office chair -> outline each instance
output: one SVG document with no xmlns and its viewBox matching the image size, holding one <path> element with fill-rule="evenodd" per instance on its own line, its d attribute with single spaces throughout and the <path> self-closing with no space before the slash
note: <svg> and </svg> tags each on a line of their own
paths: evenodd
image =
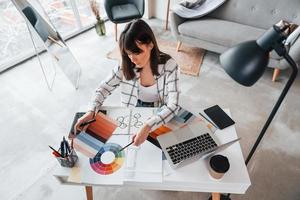
<svg viewBox="0 0 300 200">
<path fill-rule="evenodd" d="M 138 19 L 143 17 L 144 13 L 144 0 L 104 0 L 104 6 L 108 17 L 115 25 L 115 39 L 117 42 L 117 24 L 119 23 L 123 23 L 128 22 L 134 19 Z"/>
</svg>

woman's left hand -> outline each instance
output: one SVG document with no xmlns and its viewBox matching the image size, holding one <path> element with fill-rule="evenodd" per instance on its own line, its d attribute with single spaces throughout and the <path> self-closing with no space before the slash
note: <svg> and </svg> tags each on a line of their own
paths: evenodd
<svg viewBox="0 0 300 200">
<path fill-rule="evenodd" d="M 138 133 L 133 136 L 132 141 L 135 143 L 132 143 L 136 146 L 138 146 L 142 144 L 147 138 L 151 129 L 149 125 L 145 124 L 140 130 Z"/>
</svg>

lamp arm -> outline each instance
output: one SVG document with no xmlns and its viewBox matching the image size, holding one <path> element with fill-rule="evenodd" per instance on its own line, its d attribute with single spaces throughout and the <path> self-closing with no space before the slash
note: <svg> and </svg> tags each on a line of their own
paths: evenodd
<svg viewBox="0 0 300 200">
<path fill-rule="evenodd" d="M 297 65 L 294 61 L 288 54 L 289 53 L 285 53 L 283 56 L 290 65 L 292 69 L 292 72 L 285 86 L 278 99 L 271 112 L 260 133 L 248 155 L 245 162 L 246 166 L 248 164 L 258 146 L 266 131 L 274 117 L 277 111 L 281 104 L 287 93 L 294 81 L 297 75 L 298 71 Z"/>
</svg>

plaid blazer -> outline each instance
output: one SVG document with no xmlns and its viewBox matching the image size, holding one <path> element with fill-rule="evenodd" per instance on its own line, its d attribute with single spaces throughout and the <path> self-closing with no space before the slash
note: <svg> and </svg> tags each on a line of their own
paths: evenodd
<svg viewBox="0 0 300 200">
<path fill-rule="evenodd" d="M 179 88 L 178 84 L 179 80 L 179 71 L 178 66 L 175 60 L 171 58 L 164 64 L 159 64 L 158 67 L 159 76 L 154 75 L 157 85 L 157 90 L 159 95 L 159 99 L 158 106 L 161 108 L 160 111 L 148 119 L 145 123 L 151 127 L 151 131 L 166 123 L 174 117 L 177 113 L 179 109 Z M 123 71 L 120 66 L 116 66 L 113 70 L 111 74 L 105 80 L 101 82 L 100 87 L 96 90 L 95 95 L 92 102 L 91 110 L 97 112 L 102 105 L 106 97 L 110 95 L 114 89 L 121 85 L 121 95 L 122 105 L 128 107 L 135 107 L 137 103 L 139 91 L 138 83 L 140 76 L 139 72 L 135 71 L 136 77 L 132 80 L 126 80 L 123 75 Z"/>
</svg>

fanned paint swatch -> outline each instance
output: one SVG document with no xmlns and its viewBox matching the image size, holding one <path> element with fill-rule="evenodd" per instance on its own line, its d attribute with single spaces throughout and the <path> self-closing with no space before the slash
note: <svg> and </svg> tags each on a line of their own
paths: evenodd
<svg viewBox="0 0 300 200">
<path fill-rule="evenodd" d="M 103 175 L 109 175 L 115 172 L 123 166 L 124 160 L 125 154 L 124 156 L 124 151 L 120 151 L 121 147 L 122 148 L 119 144 L 113 143 L 108 143 L 103 146 L 94 158 L 90 159 L 90 165 L 93 170 L 97 173 Z M 114 156 L 114 159 L 109 163 L 105 163 L 103 160 L 103 155 L 108 152 L 112 152 Z"/>
</svg>

